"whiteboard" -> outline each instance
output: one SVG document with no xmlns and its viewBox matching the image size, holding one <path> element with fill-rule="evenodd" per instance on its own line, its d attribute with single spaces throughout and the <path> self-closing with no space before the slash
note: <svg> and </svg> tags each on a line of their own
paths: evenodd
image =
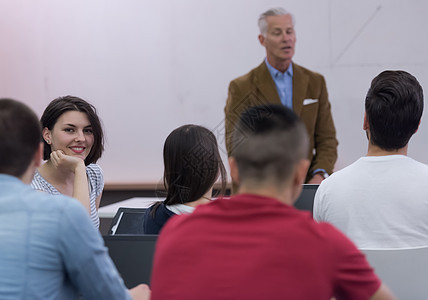
<svg viewBox="0 0 428 300">
<path fill-rule="evenodd" d="M 415 75 L 423 87 L 428 87 L 428 40 L 426 30 L 428 26 L 428 1 L 420 0 L 368 0 L 350 1 L 328 0 L 273 1 L 227 0 L 84 0 L 0 0 L 0 36 L 2 40 L 0 51 L 0 97 L 11 97 L 27 103 L 40 115 L 48 103 L 57 96 L 76 95 L 96 105 L 106 133 L 106 149 L 99 163 L 104 170 L 106 183 L 155 183 L 161 180 L 163 170 L 162 151 L 165 138 L 176 127 L 190 123 L 202 125 L 214 131 L 219 141 L 223 159 L 227 163 L 224 142 L 224 108 L 229 82 L 260 64 L 265 56 L 264 48 L 258 44 L 258 15 L 269 8 L 281 5 L 295 14 L 297 38 L 295 62 L 323 74 L 326 78 L 339 144 L 339 156 L 335 170 L 343 168 L 366 153 L 367 143 L 362 126 L 365 96 L 372 78 L 385 69 L 403 69 Z M 420 129 L 410 142 L 409 156 L 428 164 L 427 124 L 422 120 Z"/>
</svg>

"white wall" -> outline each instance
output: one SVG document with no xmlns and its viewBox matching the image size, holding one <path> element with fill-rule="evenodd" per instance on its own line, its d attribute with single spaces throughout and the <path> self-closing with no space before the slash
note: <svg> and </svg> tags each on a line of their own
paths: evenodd
<svg viewBox="0 0 428 300">
<path fill-rule="evenodd" d="M 264 59 L 264 50 L 257 42 L 258 29 L 256 23 L 259 14 L 268 8 L 280 5 L 293 12 L 297 20 L 297 37 L 296 62 L 321 73 L 326 77 L 339 143 L 339 156 L 336 169 L 340 169 L 366 153 L 366 138 L 362 130 L 363 102 L 372 78 L 384 69 L 402 69 L 416 75 L 423 87 L 428 87 L 428 39 L 426 35 L 428 2 L 423 0 L 367 0 L 351 1 L 329 0 L 272 1 L 238 0 L 66 0 L 0 0 L 0 97 L 12 97 L 28 103 L 40 115 L 47 104 L 58 96 L 70 94 L 84 98 L 96 106 L 103 121 L 107 139 L 106 150 L 100 163 L 104 170 L 106 183 L 131 183 L 158 182 L 162 176 L 162 149 L 165 138 L 174 128 L 187 123 L 201 124 L 215 131 L 223 150 L 223 111 L 229 81 L 258 65 Z M 428 164 L 427 126 L 423 118 L 421 128 L 410 142 L 410 156 Z"/>
</svg>

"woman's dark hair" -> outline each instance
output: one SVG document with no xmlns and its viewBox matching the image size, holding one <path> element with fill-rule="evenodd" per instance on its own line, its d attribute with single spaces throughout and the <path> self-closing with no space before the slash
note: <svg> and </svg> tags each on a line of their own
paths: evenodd
<svg viewBox="0 0 428 300">
<path fill-rule="evenodd" d="M 71 111 L 76 111 L 85 113 L 87 116 L 91 125 L 94 137 L 94 143 L 89 154 L 88 155 L 85 160 L 85 165 L 88 165 L 97 161 L 101 156 L 104 149 L 104 136 L 100 120 L 99 119 L 95 107 L 84 100 L 80 98 L 72 96 L 65 96 L 54 99 L 46 108 L 40 120 L 42 128 L 47 128 L 52 130 L 59 117 L 66 112 Z M 50 145 L 44 140 L 44 160 L 49 159 L 51 151 Z"/>
<path fill-rule="evenodd" d="M 226 187 L 226 171 L 220 156 L 216 139 L 213 133 L 209 130 L 203 127 L 195 125 L 184 125 L 171 132 L 165 141 L 163 153 L 164 163 L 164 184 L 166 192 L 166 199 L 163 203 L 167 205 L 180 204 L 199 200 L 214 184 L 220 175 L 221 189 L 217 194 L 224 194 Z M 153 216 L 160 202 L 152 210 Z"/>
</svg>

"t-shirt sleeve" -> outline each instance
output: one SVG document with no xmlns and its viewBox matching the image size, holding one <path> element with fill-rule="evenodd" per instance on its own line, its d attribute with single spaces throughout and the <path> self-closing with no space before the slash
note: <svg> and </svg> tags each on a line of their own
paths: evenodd
<svg viewBox="0 0 428 300">
<path fill-rule="evenodd" d="M 318 222 L 325 221 L 325 218 L 323 208 L 323 201 L 324 187 L 323 183 L 325 182 L 322 182 L 318 188 L 316 192 L 314 197 L 313 212 L 313 219 Z"/>
<path fill-rule="evenodd" d="M 129 294 L 108 253 L 101 236 L 92 224 L 87 213 L 78 201 L 67 201 L 67 205 L 64 208 L 62 222 L 59 231 L 59 238 L 60 242 L 58 246 L 63 259 L 66 271 L 70 279 L 85 299 L 131 299 Z"/>
<path fill-rule="evenodd" d="M 104 180 L 103 171 L 99 165 L 95 164 L 91 164 L 87 166 L 87 172 L 91 182 L 92 187 L 95 189 L 96 197 L 97 197 L 102 193 L 104 186 Z"/>
<path fill-rule="evenodd" d="M 365 256 L 345 235 L 329 224 L 324 223 L 330 232 L 332 239 L 331 243 L 332 243 L 336 266 L 335 267 L 334 284 L 335 296 L 340 299 L 360 300 L 365 299 L 369 299 L 379 288 L 381 284 L 380 280 L 374 272 L 373 268 L 368 263 Z"/>
</svg>

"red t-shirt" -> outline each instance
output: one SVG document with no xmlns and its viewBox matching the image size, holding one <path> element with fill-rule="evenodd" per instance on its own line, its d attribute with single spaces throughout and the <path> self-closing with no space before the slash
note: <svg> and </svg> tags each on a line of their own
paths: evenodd
<svg viewBox="0 0 428 300">
<path fill-rule="evenodd" d="M 367 262 L 364 256 L 350 240 L 328 223 L 315 223 L 308 212 L 299 211 L 272 198 L 243 194 L 227 199 L 219 199 L 209 204 L 200 206 L 191 214 L 172 217 L 161 232 L 157 243 L 151 281 L 152 299 L 294 299 L 329 299 L 333 296 L 346 299 L 369 299 L 380 286 L 380 281 Z"/>
</svg>

